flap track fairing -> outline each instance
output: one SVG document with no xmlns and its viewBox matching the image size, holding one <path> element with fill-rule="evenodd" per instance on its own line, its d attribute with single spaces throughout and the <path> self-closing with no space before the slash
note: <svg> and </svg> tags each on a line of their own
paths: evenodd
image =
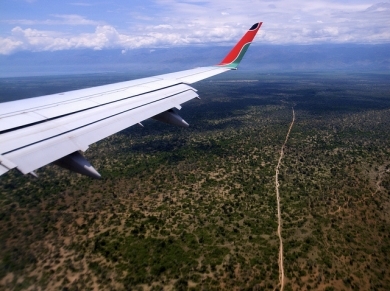
<svg viewBox="0 0 390 291">
<path fill-rule="evenodd" d="M 166 111 L 156 115 L 152 117 L 153 119 L 169 124 L 175 125 L 177 126 L 186 128 L 189 127 L 189 124 L 179 115 L 172 109 L 170 109 Z"/>
<path fill-rule="evenodd" d="M 101 176 L 96 170 L 85 158 L 81 153 L 77 152 L 74 152 L 70 154 L 52 163 L 61 167 L 77 173 L 88 176 L 92 178 L 100 179 L 102 177 Z"/>
</svg>

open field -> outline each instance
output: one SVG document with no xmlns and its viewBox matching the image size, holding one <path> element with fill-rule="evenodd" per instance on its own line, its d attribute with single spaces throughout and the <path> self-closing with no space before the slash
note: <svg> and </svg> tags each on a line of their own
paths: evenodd
<svg viewBox="0 0 390 291">
<path fill-rule="evenodd" d="M 180 113 L 191 126 L 186 130 L 152 121 L 144 122 L 145 128 L 134 126 L 92 146 L 85 154 L 104 178 L 97 181 L 51 166 L 38 170 L 39 180 L 13 171 L 0 177 L 0 289 L 9 290 L 222 290 L 273 290 L 279 284 L 277 220 L 275 185 L 275 167 L 292 118 L 291 107 L 295 109 L 295 122 L 285 149 L 279 175 L 284 256 L 285 290 L 390 290 L 390 90 L 389 75 L 371 74 L 280 74 L 270 75 L 237 73 L 194 84 L 202 99 L 185 103 Z M 0 79 L 0 94 L 19 96 L 29 88 L 40 88 L 39 95 L 102 82 L 101 76 L 75 77 L 53 77 L 49 81 L 41 79 Z"/>
</svg>

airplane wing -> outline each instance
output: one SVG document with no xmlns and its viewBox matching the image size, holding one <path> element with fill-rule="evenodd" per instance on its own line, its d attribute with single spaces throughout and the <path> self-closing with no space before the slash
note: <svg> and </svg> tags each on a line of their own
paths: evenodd
<svg viewBox="0 0 390 291">
<path fill-rule="evenodd" d="M 53 163 L 73 171 L 98 179 L 100 175 L 80 153 L 88 149 L 89 145 L 149 118 L 184 127 L 189 126 L 172 108 L 180 109 L 182 103 L 198 97 L 195 89 L 187 85 L 236 68 L 262 24 L 261 22 L 253 25 L 250 29 L 234 47 L 221 63 L 215 66 L 203 67 L 124 82 L 55 94 L 4 103 L 0 104 L 0 176 L 11 169 L 16 168 L 24 174 L 30 173 L 35 175 L 34 170 L 48 164 Z"/>
</svg>

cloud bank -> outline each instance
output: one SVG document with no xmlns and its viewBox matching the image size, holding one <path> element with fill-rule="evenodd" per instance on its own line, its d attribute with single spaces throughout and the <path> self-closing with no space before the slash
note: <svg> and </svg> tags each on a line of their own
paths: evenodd
<svg viewBox="0 0 390 291">
<path fill-rule="evenodd" d="M 330 0 L 297 2 L 290 0 L 271 1 L 195 0 L 162 0 L 135 2 L 129 7 L 128 1 L 114 1 L 119 8 L 103 13 L 92 9 L 93 3 L 85 2 L 67 4 L 67 9 L 77 12 L 82 8 L 86 15 L 50 13 L 40 19 L 19 18 L 15 19 L 10 18 L 1 21 L 2 33 L 9 28 L 8 32 L 0 34 L 0 54 L 11 54 L 20 50 L 37 51 L 51 51 L 75 49 L 87 49 L 100 50 L 112 48 L 119 48 L 125 52 L 130 49 L 144 47 L 150 48 L 192 45 L 221 45 L 234 43 L 254 22 L 264 21 L 263 28 L 256 39 L 256 43 L 277 44 L 363 43 L 390 43 L 390 2 L 375 3 L 361 0 L 351 1 L 334 1 Z M 28 5 L 39 5 L 39 0 Z M 97 7 L 102 10 L 109 7 Z M 110 4 L 110 9 L 116 6 Z"/>
</svg>

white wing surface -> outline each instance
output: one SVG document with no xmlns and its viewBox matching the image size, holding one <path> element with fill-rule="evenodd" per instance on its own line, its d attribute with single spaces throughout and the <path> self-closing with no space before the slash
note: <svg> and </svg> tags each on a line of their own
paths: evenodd
<svg viewBox="0 0 390 291">
<path fill-rule="evenodd" d="M 54 163 L 74 171 L 96 178 L 100 177 L 96 170 L 86 161 L 80 153 L 86 151 L 90 144 L 94 143 L 126 128 L 150 118 L 185 127 L 189 125 L 171 108 L 180 109 L 182 103 L 198 97 L 195 89 L 187 85 L 233 69 L 231 66 L 219 65 L 217 66 L 204 67 L 146 78 L 56 94 L 3 103 L 0 104 L 0 176 L 11 169 L 16 168 L 24 174 L 31 173 L 35 170 L 50 163 Z M 256 33 L 262 24 L 257 24 Z M 244 37 L 253 30 L 252 28 Z"/>
</svg>

